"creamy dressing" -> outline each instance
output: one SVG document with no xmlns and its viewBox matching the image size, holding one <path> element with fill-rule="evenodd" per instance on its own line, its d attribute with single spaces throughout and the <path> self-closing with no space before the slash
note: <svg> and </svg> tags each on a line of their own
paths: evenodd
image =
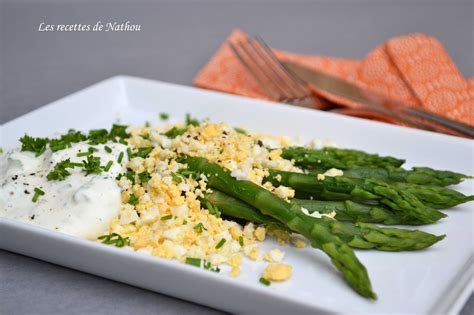
<svg viewBox="0 0 474 315">
<path fill-rule="evenodd" d="M 71 148 L 54 152 L 49 149 L 37 158 L 33 152 L 24 152 L 17 149 L 13 149 L 7 152 L 1 157 L 0 180 L 0 217 L 16 220 L 83 238 L 94 239 L 107 232 L 111 221 L 118 215 L 121 205 L 121 189 L 117 184 L 115 178 L 119 173 L 125 172 L 125 165 L 127 161 L 126 146 L 118 143 L 109 143 L 105 144 L 112 150 L 109 154 L 105 149 L 105 145 L 90 145 L 85 142 L 74 143 Z M 100 159 L 103 167 L 110 161 L 114 162 L 109 170 L 98 174 L 86 174 L 81 167 L 67 168 L 71 175 L 60 181 L 56 180 L 48 181 L 46 177 L 57 163 L 69 158 L 73 162 L 80 163 L 88 158 L 86 156 L 78 157 L 77 153 L 86 152 L 91 146 L 98 150 L 92 154 Z M 46 193 L 39 197 L 36 203 L 32 201 L 35 187 L 40 189 Z M 121 164 L 117 162 L 119 154 L 124 152 Z"/>
</svg>

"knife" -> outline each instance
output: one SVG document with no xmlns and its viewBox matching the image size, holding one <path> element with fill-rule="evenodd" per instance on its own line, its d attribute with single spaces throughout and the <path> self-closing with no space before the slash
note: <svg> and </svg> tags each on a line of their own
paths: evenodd
<svg viewBox="0 0 474 315">
<path fill-rule="evenodd" d="M 472 126 L 443 117 L 437 115 L 433 113 L 413 107 L 400 101 L 392 100 L 375 93 L 367 91 L 349 82 L 317 70 L 311 69 L 292 62 L 284 61 L 280 60 L 285 69 L 297 78 L 306 83 L 313 85 L 319 89 L 332 94 L 361 104 L 372 110 L 379 112 L 382 111 L 394 114 L 401 113 L 405 117 L 410 116 L 423 119 L 459 133 L 470 138 L 474 138 L 474 129 Z"/>
</svg>

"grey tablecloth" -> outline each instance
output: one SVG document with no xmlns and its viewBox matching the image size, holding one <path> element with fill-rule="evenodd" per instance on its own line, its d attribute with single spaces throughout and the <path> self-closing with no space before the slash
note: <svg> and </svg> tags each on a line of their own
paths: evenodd
<svg viewBox="0 0 474 315">
<path fill-rule="evenodd" d="M 323 54 L 341 57 L 359 58 L 389 37 L 412 32 L 424 32 L 440 38 L 464 75 L 474 76 L 473 51 L 473 1 L 444 0 L 396 1 L 383 0 L 305 1 L 193 1 L 124 2 L 110 1 L 23 1 L 1 1 L 0 32 L 0 124 L 112 75 L 125 74 L 190 85 L 195 74 L 202 67 L 233 28 L 239 27 L 252 34 L 259 34 L 275 47 L 302 53 Z M 10 253 L 0 251 L 0 313 L 5 314 L 85 314 L 143 314 L 220 313 L 208 308 Z M 94 24 L 98 21 L 141 24 L 141 32 L 38 32 L 39 24 Z M 472 297 L 461 313 L 472 314 L 474 310 Z"/>
</svg>

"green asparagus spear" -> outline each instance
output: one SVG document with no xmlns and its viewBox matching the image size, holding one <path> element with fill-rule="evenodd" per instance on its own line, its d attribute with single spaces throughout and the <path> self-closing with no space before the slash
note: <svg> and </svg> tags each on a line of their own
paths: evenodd
<svg viewBox="0 0 474 315">
<path fill-rule="evenodd" d="M 306 220 L 307 216 L 300 211 L 300 207 L 295 204 L 291 204 L 280 198 L 263 188 L 249 181 L 239 180 L 232 177 L 229 172 L 225 170 L 218 165 L 213 163 L 209 163 L 206 159 L 198 157 L 181 157 L 180 162 L 187 164 L 187 169 L 195 172 L 199 172 L 207 176 L 209 187 L 220 190 L 253 206 L 258 209 L 261 213 L 272 217 L 289 228 L 306 237 L 310 242 L 313 247 L 321 249 L 330 257 L 332 262 L 343 274 L 349 285 L 362 296 L 375 299 L 376 295 L 372 292 L 370 281 L 366 269 L 359 261 L 350 247 L 330 230 L 323 219 Z"/>
<path fill-rule="evenodd" d="M 322 217 L 322 221 L 318 221 L 318 224 L 325 224 L 330 231 L 344 241 L 351 247 L 361 249 L 375 249 L 385 251 L 398 251 L 419 250 L 430 246 L 446 237 L 444 235 L 437 236 L 417 230 L 409 230 L 393 228 L 381 228 L 371 224 L 361 223 L 345 223 L 332 219 Z M 231 217 L 253 222 L 263 224 L 270 228 L 278 228 L 278 222 L 270 216 L 263 215 L 255 208 L 239 200 L 218 191 L 215 191 L 205 197 L 224 214 Z M 316 218 L 307 215 L 306 220 L 312 221 Z M 284 227 L 279 229 L 287 230 Z"/>
<path fill-rule="evenodd" d="M 444 170 L 437 170 L 426 167 L 415 167 L 411 170 L 407 170 L 399 167 L 386 166 L 377 168 L 371 167 L 361 167 L 345 169 L 344 174 L 345 176 L 355 178 L 373 178 L 382 180 L 388 182 L 401 182 L 424 185 L 441 186 L 445 186 L 459 184 L 463 179 L 473 178 L 463 174 Z M 323 171 L 319 173 L 325 173 Z"/>
<path fill-rule="evenodd" d="M 435 186 L 424 186 L 415 184 L 399 183 L 393 184 L 398 188 L 414 195 L 427 206 L 438 209 L 444 209 L 453 207 L 466 202 L 474 200 L 474 195 L 467 196 L 457 191 L 448 188 Z"/>
<path fill-rule="evenodd" d="M 282 157 L 289 160 L 294 160 L 294 163 L 305 168 L 329 169 L 330 168 L 347 169 L 359 167 L 380 167 L 389 166 L 400 167 L 405 161 L 405 160 L 389 157 L 385 157 L 374 154 L 369 154 L 362 151 L 327 147 L 320 149 L 310 149 L 302 147 L 291 147 L 282 149 Z"/>
<path fill-rule="evenodd" d="M 303 199 L 294 199 L 291 201 L 298 204 L 309 211 L 311 213 L 315 211 L 322 213 L 330 213 L 335 210 L 336 214 L 336 219 L 339 221 L 357 222 L 372 223 L 378 223 L 388 225 L 417 225 L 424 224 L 420 221 L 403 217 L 381 205 L 366 205 L 348 200 L 344 201 L 327 201 Z"/>
<path fill-rule="evenodd" d="M 332 177 L 326 176 L 324 180 L 318 180 L 316 176 L 306 174 L 282 171 L 270 170 L 270 174 L 266 179 L 276 186 L 282 185 L 291 187 L 297 191 L 309 194 L 316 199 L 331 200 L 348 200 L 370 202 L 378 202 L 387 206 L 405 221 L 418 221 L 424 224 L 433 223 L 446 216 L 437 210 L 428 207 L 412 194 L 382 181 L 373 179 L 356 179 L 343 176 Z"/>
</svg>

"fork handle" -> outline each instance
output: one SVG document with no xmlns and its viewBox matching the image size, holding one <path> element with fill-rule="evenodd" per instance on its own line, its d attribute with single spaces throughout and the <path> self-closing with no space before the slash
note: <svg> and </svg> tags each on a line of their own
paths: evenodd
<svg viewBox="0 0 474 315">
<path fill-rule="evenodd" d="M 412 108 L 408 108 L 403 110 L 402 111 L 413 116 L 424 119 L 436 123 L 452 130 L 454 130 L 470 138 L 474 138 L 474 127 L 468 125 L 463 123 L 459 122 L 424 111 Z"/>
</svg>

